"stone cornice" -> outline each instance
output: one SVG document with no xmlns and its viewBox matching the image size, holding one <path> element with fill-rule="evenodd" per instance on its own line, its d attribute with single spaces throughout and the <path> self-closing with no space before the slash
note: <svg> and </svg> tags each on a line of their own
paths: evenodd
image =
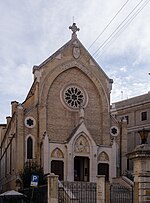
<svg viewBox="0 0 150 203">
<path fill-rule="evenodd" d="M 145 159 L 150 158 L 150 145 L 148 144 L 141 144 L 143 145 L 138 145 L 133 151 L 133 152 L 127 154 L 127 155 L 129 158 L 130 159 L 136 159 L 147 158 Z"/>
</svg>

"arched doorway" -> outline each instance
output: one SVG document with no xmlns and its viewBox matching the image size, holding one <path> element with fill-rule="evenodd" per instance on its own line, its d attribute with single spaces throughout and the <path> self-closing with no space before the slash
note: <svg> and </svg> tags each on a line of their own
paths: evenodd
<svg viewBox="0 0 150 203">
<path fill-rule="evenodd" d="M 89 181 L 89 164 L 90 162 L 88 157 L 76 156 L 74 159 L 74 181 Z"/>
<path fill-rule="evenodd" d="M 98 175 L 105 175 L 105 179 L 108 180 L 109 180 L 109 164 L 107 163 L 99 163 L 98 166 Z"/>
</svg>

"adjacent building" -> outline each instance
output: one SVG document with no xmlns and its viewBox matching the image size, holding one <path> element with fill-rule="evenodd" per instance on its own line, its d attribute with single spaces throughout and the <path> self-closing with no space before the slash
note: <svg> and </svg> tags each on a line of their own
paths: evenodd
<svg viewBox="0 0 150 203">
<path fill-rule="evenodd" d="M 135 97 L 117 102 L 112 104 L 111 111 L 112 116 L 116 118 L 118 121 L 124 118 L 126 119 L 127 123 L 127 149 L 128 153 L 132 152 L 133 150 L 136 146 L 141 144 L 141 140 L 139 132 L 144 130 L 146 133 L 146 130 L 149 134 L 150 128 L 150 92 L 147 92 L 149 93 L 145 94 Z M 132 164 L 132 160 L 131 162 L 128 158 L 127 163 L 127 170 L 132 171 L 133 167 Z M 150 136 L 148 136 L 148 138 L 147 142 L 150 143 Z"/>
</svg>

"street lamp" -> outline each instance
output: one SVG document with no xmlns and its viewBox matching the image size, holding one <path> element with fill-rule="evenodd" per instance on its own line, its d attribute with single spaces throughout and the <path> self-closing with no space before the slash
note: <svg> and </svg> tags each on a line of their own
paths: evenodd
<svg viewBox="0 0 150 203">
<path fill-rule="evenodd" d="M 140 133 L 141 140 L 141 144 L 147 144 L 148 132 L 149 134 L 150 130 L 147 130 L 143 128 L 143 129 L 138 131 L 139 135 Z"/>
</svg>

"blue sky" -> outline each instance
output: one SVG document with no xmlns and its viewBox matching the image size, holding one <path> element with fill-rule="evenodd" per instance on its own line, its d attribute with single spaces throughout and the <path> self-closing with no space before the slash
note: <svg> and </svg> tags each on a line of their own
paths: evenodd
<svg viewBox="0 0 150 203">
<path fill-rule="evenodd" d="M 68 28 L 72 24 L 74 15 L 74 20 L 79 28 L 78 37 L 87 50 L 122 6 L 126 3 L 126 5 L 110 25 L 89 50 L 91 54 L 106 73 L 114 81 L 111 96 L 111 102 L 113 102 L 133 97 L 138 95 L 147 93 L 150 89 L 150 77 L 148 74 L 150 71 L 150 36 L 149 38 L 150 28 L 149 24 L 150 16 L 150 5 L 149 0 L 113 0 L 113 4 L 110 0 L 105 1 L 101 0 L 62 0 L 14 0 L 6 0 L 0 2 L 0 11 L 1 15 L 0 22 L 0 72 L 0 123 L 5 123 L 5 117 L 11 115 L 11 101 L 15 100 L 21 103 L 23 102 L 28 92 L 33 81 L 32 68 L 34 65 L 38 65 L 64 44 L 71 39 L 71 33 Z M 97 55 L 93 55 L 109 37 L 114 31 L 136 6 L 140 12 L 133 20 L 130 24 L 127 24 L 125 28 L 108 43 L 104 48 L 100 49 Z M 145 7 L 140 11 L 140 5 Z"/>
</svg>

